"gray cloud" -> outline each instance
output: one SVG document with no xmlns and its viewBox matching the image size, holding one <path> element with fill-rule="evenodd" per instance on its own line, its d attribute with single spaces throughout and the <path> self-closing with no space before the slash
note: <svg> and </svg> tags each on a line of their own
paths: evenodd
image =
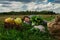
<svg viewBox="0 0 60 40">
<path fill-rule="evenodd" d="M 11 2 L 7 1 L 9 2 L 5 1 L 0 1 L 0 4 L 11 4 Z"/>
<path fill-rule="evenodd" d="M 53 10 L 54 12 L 59 13 L 60 13 L 60 7 L 58 8 Z"/>
<path fill-rule="evenodd" d="M 1 1 L 17 1 L 26 3 L 33 2 L 41 2 L 46 0 L 0 0 Z"/>
<path fill-rule="evenodd" d="M 11 6 L 4 4 L 3 3 L 2 7 L 11 7 Z"/>
<path fill-rule="evenodd" d="M 60 3 L 60 0 L 54 0 L 54 3 Z"/>
<path fill-rule="evenodd" d="M 0 0 L 1 1 L 14 1 L 25 2 L 26 3 L 27 2 L 31 2 L 33 0 Z"/>
<path fill-rule="evenodd" d="M 27 5 L 23 5 L 21 8 L 23 9 L 21 10 L 26 10 L 27 9 Z"/>
</svg>

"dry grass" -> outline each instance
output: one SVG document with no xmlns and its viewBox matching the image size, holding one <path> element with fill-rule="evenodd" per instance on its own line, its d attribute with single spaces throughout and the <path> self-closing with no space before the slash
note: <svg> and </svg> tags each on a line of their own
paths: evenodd
<svg viewBox="0 0 60 40">
<path fill-rule="evenodd" d="M 12 17 L 14 18 L 19 17 L 23 18 L 25 16 L 30 16 L 28 15 L 0 15 L 0 21 L 4 21 L 5 18 Z M 39 15 L 44 18 L 48 18 L 52 16 L 57 16 L 55 15 Z"/>
</svg>

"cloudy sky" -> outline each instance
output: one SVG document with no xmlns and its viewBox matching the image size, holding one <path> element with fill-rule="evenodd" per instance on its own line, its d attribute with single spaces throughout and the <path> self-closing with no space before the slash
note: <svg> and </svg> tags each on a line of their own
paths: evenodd
<svg viewBox="0 0 60 40">
<path fill-rule="evenodd" d="M 17 11 L 17 12 L 22 11 L 28 11 L 26 10 L 33 11 L 37 11 L 48 10 L 53 11 L 59 13 L 60 13 L 60 0 L 0 0 L 0 12 L 4 12 Z"/>
</svg>

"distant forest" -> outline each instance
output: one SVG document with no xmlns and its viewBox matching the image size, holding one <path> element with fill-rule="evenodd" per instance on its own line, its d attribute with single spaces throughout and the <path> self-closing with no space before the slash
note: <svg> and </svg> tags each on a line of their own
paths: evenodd
<svg viewBox="0 0 60 40">
<path fill-rule="evenodd" d="M 38 14 L 36 15 L 41 14 L 48 15 L 46 14 L 51 15 L 52 15 L 56 14 L 54 15 L 58 14 L 52 11 L 39 11 L 41 12 L 35 11 L 26 11 L 16 12 L 12 11 L 10 12 L 4 12 L 0 13 L 0 15 L 34 15 Z"/>
</svg>

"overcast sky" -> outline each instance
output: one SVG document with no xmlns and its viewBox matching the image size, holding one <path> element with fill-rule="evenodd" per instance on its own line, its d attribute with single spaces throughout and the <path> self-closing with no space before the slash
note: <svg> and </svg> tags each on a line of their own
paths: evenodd
<svg viewBox="0 0 60 40">
<path fill-rule="evenodd" d="M 37 11 L 48 10 L 53 11 L 59 13 L 60 13 L 60 0 L 0 0 L 0 12 L 4 12 L 17 11 L 27 11 L 25 10 L 32 11 Z"/>
</svg>

